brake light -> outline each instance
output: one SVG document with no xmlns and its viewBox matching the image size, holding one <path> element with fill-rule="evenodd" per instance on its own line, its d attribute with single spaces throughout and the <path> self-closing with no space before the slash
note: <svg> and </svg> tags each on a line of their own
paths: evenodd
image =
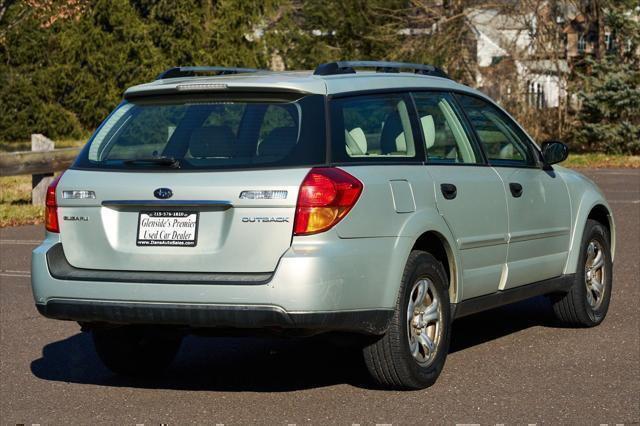
<svg viewBox="0 0 640 426">
<path fill-rule="evenodd" d="M 57 186 L 62 174 L 61 174 L 55 178 L 48 187 L 47 189 L 45 205 L 46 205 L 45 214 L 45 227 L 47 231 L 55 233 L 60 233 L 59 227 L 57 206 L 56 191 Z"/>
<path fill-rule="evenodd" d="M 322 232 L 331 228 L 343 218 L 356 203 L 363 189 L 363 184 L 357 179 L 345 171 L 337 168 L 313 168 L 307 175 L 301 185 L 298 197 L 294 226 L 294 235 L 307 235 Z"/>
</svg>

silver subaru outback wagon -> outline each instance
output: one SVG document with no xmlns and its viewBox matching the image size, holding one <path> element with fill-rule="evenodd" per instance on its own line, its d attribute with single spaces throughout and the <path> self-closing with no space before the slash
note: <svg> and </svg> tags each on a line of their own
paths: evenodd
<svg viewBox="0 0 640 426">
<path fill-rule="evenodd" d="M 314 72 L 273 72 L 215 67 L 186 67 L 167 70 L 155 81 L 127 89 L 123 101 L 98 128 L 73 165 L 48 190 L 46 202 L 46 239 L 32 254 L 32 284 L 36 307 L 46 317 L 79 322 L 93 337 L 97 353 L 107 367 L 119 374 L 154 374 L 172 362 L 186 333 L 268 333 L 297 336 L 333 333 L 355 334 L 371 376 L 381 387 L 422 388 L 434 384 L 445 363 L 454 319 L 540 294 L 550 297 L 559 322 L 572 326 L 594 327 L 604 319 L 611 298 L 614 226 L 610 208 L 600 190 L 584 176 L 556 165 L 569 154 L 564 144 L 549 140 L 540 149 L 512 118 L 484 94 L 449 79 L 442 71 L 429 65 L 358 61 L 321 64 Z"/>
</svg>

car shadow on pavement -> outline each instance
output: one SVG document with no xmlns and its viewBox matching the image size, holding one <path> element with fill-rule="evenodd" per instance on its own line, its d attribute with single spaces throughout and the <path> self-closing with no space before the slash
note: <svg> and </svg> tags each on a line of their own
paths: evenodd
<svg viewBox="0 0 640 426">
<path fill-rule="evenodd" d="M 275 392 L 282 392 L 321 387 L 344 383 L 348 383 L 359 387 L 366 386 L 366 371 L 358 352 L 344 347 L 337 347 L 317 338 L 253 338 L 249 337 L 231 338 L 187 336 L 184 340 L 177 358 L 168 370 L 154 378 L 128 378 L 114 375 L 102 365 L 93 347 L 91 336 L 87 333 L 78 333 L 66 339 L 46 345 L 43 349 L 42 357 L 31 362 L 31 370 L 38 378 L 46 380 L 113 386 L 191 390 Z"/>
<path fill-rule="evenodd" d="M 482 344 L 525 329 L 536 326 L 549 327 L 559 327 L 558 323 L 554 316 L 550 300 L 544 296 L 540 296 L 512 304 L 504 306 L 459 319 L 453 323 L 452 336 L 449 353 L 461 351 L 470 347 Z"/>
<path fill-rule="evenodd" d="M 42 357 L 31 362 L 31 370 L 36 377 L 45 380 L 108 386 L 162 389 L 225 391 L 282 392 L 321 387 L 344 383 L 363 388 L 376 389 L 369 380 L 360 352 L 352 347 L 332 344 L 321 338 L 295 339 L 186 337 L 175 363 L 163 374 L 151 379 L 134 379 L 121 377 L 113 374 L 102 365 L 94 350 L 90 335 L 86 333 L 78 333 L 66 339 L 48 344 L 43 349 Z M 536 298 L 461 319 L 454 323 L 450 354 L 470 347 L 483 344 L 515 332 L 534 326 L 554 326 L 549 302 L 544 298 Z"/>
</svg>

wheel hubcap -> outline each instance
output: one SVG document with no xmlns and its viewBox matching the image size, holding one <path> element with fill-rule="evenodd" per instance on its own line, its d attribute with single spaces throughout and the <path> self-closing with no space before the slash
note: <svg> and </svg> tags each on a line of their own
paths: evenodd
<svg viewBox="0 0 640 426">
<path fill-rule="evenodd" d="M 585 280 L 587 300 L 592 309 L 597 309 L 601 304 L 604 298 L 606 273 L 605 256 L 602 246 L 597 240 L 591 240 L 587 247 L 587 255 L 585 263 Z"/>
<path fill-rule="evenodd" d="M 426 365 L 432 362 L 436 355 L 439 345 L 441 330 L 442 306 L 431 280 L 425 278 L 417 281 L 414 285 L 411 292 L 407 309 L 407 322 L 409 347 L 412 354 L 419 364 Z"/>
</svg>

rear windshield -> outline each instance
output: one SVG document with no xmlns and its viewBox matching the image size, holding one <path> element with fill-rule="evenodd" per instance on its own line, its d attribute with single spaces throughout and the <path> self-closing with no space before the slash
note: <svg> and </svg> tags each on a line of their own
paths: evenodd
<svg viewBox="0 0 640 426">
<path fill-rule="evenodd" d="M 187 97 L 143 98 L 123 103 L 109 116 L 92 137 L 74 165 L 77 168 L 136 169 L 204 169 L 297 166 L 321 164 L 325 162 L 325 150 L 324 101 L 320 95 L 290 97 L 261 95 L 220 95 L 216 97 L 193 96 Z"/>
</svg>

